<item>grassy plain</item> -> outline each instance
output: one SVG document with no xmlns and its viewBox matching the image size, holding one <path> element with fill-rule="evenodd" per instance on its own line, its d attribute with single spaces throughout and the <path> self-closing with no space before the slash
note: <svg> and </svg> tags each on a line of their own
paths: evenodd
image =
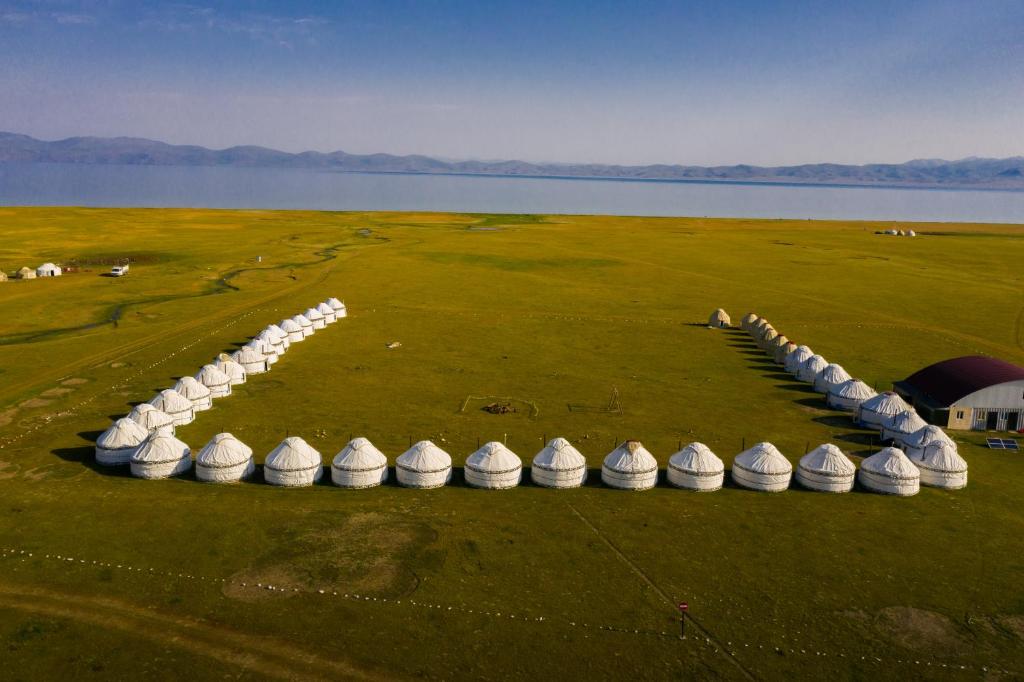
<svg viewBox="0 0 1024 682">
<path fill-rule="evenodd" d="M 0 283 L 0 664 L 11 678 L 389 678 L 839 678 L 1007 679 L 1024 674 L 1023 458 L 981 448 L 978 435 L 956 436 L 972 470 L 968 489 L 896 499 L 859 492 L 835 497 L 795 489 L 774 496 L 728 488 L 701 496 L 665 487 L 631 494 L 602 488 L 596 467 L 618 439 L 639 438 L 664 464 L 680 441 L 702 440 L 729 463 L 744 443 L 771 440 L 794 462 L 809 446 L 834 441 L 858 458 L 869 451 L 868 435 L 768 364 L 740 332 L 709 330 L 700 324 L 719 305 L 737 320 L 750 309 L 768 317 L 779 330 L 880 388 L 939 358 L 981 352 L 1024 364 L 1024 227 L 920 223 L 917 240 L 876 236 L 877 223 L 434 214 L 0 208 L 0 267 L 7 271 L 45 261 L 97 263 L 57 280 Z M 296 347 L 268 374 L 255 377 L 178 434 L 196 450 L 217 431 L 230 430 L 263 457 L 285 434 L 302 435 L 329 460 L 352 435 L 366 435 L 393 460 L 413 439 L 432 438 L 461 463 L 480 441 L 503 439 L 528 462 L 544 440 L 560 434 L 578 444 L 595 470 L 582 490 L 476 491 L 457 483 L 441 490 L 276 489 L 259 482 L 214 487 L 191 480 L 141 481 L 94 466 L 91 442 L 111 419 L 259 330 L 332 294 L 346 300 L 351 316 Z M 466 396 L 507 396 L 535 404 L 539 411 L 490 416 Z M 125 256 L 137 259 L 126 279 L 101 278 L 102 261 Z M 688 600 L 694 618 L 687 641 L 678 640 L 675 603 Z M 615 388 L 622 412 L 602 412 Z"/>
</svg>

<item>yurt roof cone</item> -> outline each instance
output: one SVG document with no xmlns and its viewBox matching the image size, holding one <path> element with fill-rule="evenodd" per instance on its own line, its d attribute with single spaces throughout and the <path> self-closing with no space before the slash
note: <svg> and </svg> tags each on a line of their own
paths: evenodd
<svg viewBox="0 0 1024 682">
<path fill-rule="evenodd" d="M 884 392 L 861 402 L 856 411 L 855 420 L 862 426 L 881 429 L 885 427 L 893 417 L 900 413 L 908 410 L 910 406 L 894 392 Z"/>
<path fill-rule="evenodd" d="M 243 367 L 247 376 L 262 373 L 268 371 L 268 366 L 266 356 L 250 346 L 244 346 L 240 349 L 232 354 L 232 359 Z"/>
<path fill-rule="evenodd" d="M 788 489 L 792 473 L 792 465 L 775 446 L 767 442 L 762 442 L 743 452 L 734 459 L 731 472 L 733 481 L 742 487 L 757 491 L 780 492 Z"/>
<path fill-rule="evenodd" d="M 727 312 L 723 308 L 719 308 L 713 311 L 709 317 L 708 324 L 709 327 L 720 328 L 727 328 L 731 326 L 731 320 Z"/>
<path fill-rule="evenodd" d="M 966 487 L 968 475 L 968 463 L 959 454 L 955 445 L 949 441 L 937 440 L 926 446 L 922 459 L 914 462 L 920 473 L 920 481 L 922 485 L 950 489 L 960 489 Z"/>
<path fill-rule="evenodd" d="M 719 490 L 724 482 L 724 462 L 705 445 L 699 442 L 695 442 L 686 446 L 681 450 L 670 457 L 667 469 L 667 480 L 676 487 L 698 491 L 712 491 Z"/>
<path fill-rule="evenodd" d="M 195 379 L 209 390 L 210 397 L 214 399 L 229 396 L 231 393 L 231 377 L 227 374 L 219 369 L 213 364 L 207 364 L 202 367 L 199 372 L 195 375 Z"/>
<path fill-rule="evenodd" d="M 319 452 L 310 446 L 301 437 L 287 437 L 269 453 L 264 462 L 264 478 L 266 482 L 273 485 L 290 487 L 309 486 L 320 480 L 323 473 L 322 459 Z"/>
<path fill-rule="evenodd" d="M 895 446 L 900 447 L 904 445 L 904 440 L 927 425 L 927 422 L 918 415 L 913 409 L 908 409 L 894 416 L 881 430 L 881 437 L 883 441 L 887 441 L 891 440 Z"/>
<path fill-rule="evenodd" d="M 875 391 L 862 381 L 851 379 L 829 390 L 826 397 L 826 401 L 829 406 L 835 409 L 847 411 L 856 411 L 863 402 L 878 395 Z"/>
<path fill-rule="evenodd" d="M 179 379 L 174 388 L 174 390 L 192 402 L 193 407 L 196 412 L 208 410 L 212 407 L 211 390 L 193 377 L 186 376 Z"/>
<path fill-rule="evenodd" d="M 862 461 L 858 477 L 862 486 L 873 492 L 903 496 L 915 495 L 919 491 L 920 481 L 920 471 L 906 456 L 900 449 L 888 447 Z"/>
<path fill-rule="evenodd" d="M 388 464 L 386 456 L 367 439 L 362 437 L 352 439 L 334 458 L 331 467 L 332 482 L 339 487 L 350 488 L 366 488 L 378 486 L 388 479 Z"/>
<path fill-rule="evenodd" d="M 587 464 L 584 456 L 564 438 L 556 437 L 548 442 L 544 448 L 533 458 L 530 471 L 531 479 L 538 486 L 553 488 L 573 488 L 580 487 L 587 480 Z"/>
<path fill-rule="evenodd" d="M 240 350 L 247 349 L 251 349 L 262 356 L 269 372 L 272 365 L 278 361 L 278 356 L 272 344 L 265 338 L 258 336 L 252 339 L 243 346 Z"/>
<path fill-rule="evenodd" d="M 750 312 L 745 315 L 741 320 L 740 324 L 740 328 L 745 331 L 749 331 L 752 326 L 758 321 L 759 317 L 754 313 Z"/>
<path fill-rule="evenodd" d="M 134 420 L 128 417 L 123 417 L 118 419 L 105 431 L 98 438 L 95 445 L 95 456 L 98 464 L 109 466 L 129 464 L 131 457 L 150 435 L 149 431 Z"/>
<path fill-rule="evenodd" d="M 325 302 L 333 308 L 337 319 L 347 317 L 347 309 L 345 303 L 334 297 L 330 297 Z"/>
<path fill-rule="evenodd" d="M 928 424 L 912 434 L 901 439 L 904 451 L 912 461 L 916 463 L 922 459 L 926 448 L 930 445 L 937 442 L 945 442 L 952 446 L 956 449 L 956 443 L 938 426 Z"/>
<path fill-rule="evenodd" d="M 289 344 L 303 341 L 305 336 L 300 325 L 291 319 L 284 319 L 279 323 L 279 327 L 287 334 L 287 341 Z"/>
<path fill-rule="evenodd" d="M 313 335 L 315 332 L 312 322 L 302 314 L 296 314 L 290 319 L 300 327 L 304 338 Z"/>
<path fill-rule="evenodd" d="M 230 385 L 240 385 L 246 382 L 247 375 L 243 366 L 235 361 L 231 356 L 225 353 L 221 353 L 213 364 L 219 370 L 228 376 Z"/>
<path fill-rule="evenodd" d="M 853 489 L 856 473 L 856 466 L 838 447 L 832 444 L 823 444 L 802 457 L 798 464 L 795 475 L 797 482 L 807 489 L 824 492 L 843 493 L 848 492 Z"/>
<path fill-rule="evenodd" d="M 522 472 L 522 461 L 517 455 L 500 442 L 492 441 L 485 444 L 466 459 L 464 470 L 466 483 L 472 487 L 488 489 L 506 489 L 518 486 L 521 480 Z"/>
<path fill-rule="evenodd" d="M 212 482 L 236 482 L 249 478 L 255 471 L 252 449 L 228 432 L 216 434 L 196 455 L 196 478 L 201 481 Z"/>
<path fill-rule="evenodd" d="M 654 456 L 637 440 L 627 440 L 607 455 L 603 462 L 601 471 L 602 481 L 610 487 L 618 489 L 639 491 L 654 488 L 657 482 L 658 464 Z"/>
<path fill-rule="evenodd" d="M 274 334 L 281 342 L 284 353 L 287 351 L 290 345 L 289 333 L 280 326 L 276 324 L 270 324 L 265 328 Z"/>
<path fill-rule="evenodd" d="M 195 420 L 195 411 L 191 400 L 172 389 L 164 389 L 149 401 L 151 405 L 169 415 L 174 421 L 174 426 L 186 425 Z"/>
<path fill-rule="evenodd" d="M 326 325 L 326 322 L 323 314 L 316 308 L 308 308 L 303 314 L 304 317 L 310 321 L 314 330 L 324 329 Z"/>
<path fill-rule="evenodd" d="M 444 486 L 451 480 L 452 472 L 452 461 L 450 455 L 430 441 L 426 440 L 418 442 L 396 459 L 396 476 L 398 481 L 402 486 L 415 488 L 435 488 Z"/>
<path fill-rule="evenodd" d="M 800 381 L 807 383 L 813 383 L 819 372 L 823 371 L 829 364 L 825 358 L 819 355 L 813 355 L 802 363 L 796 374 L 796 378 Z"/>
<path fill-rule="evenodd" d="M 808 346 L 802 345 L 797 347 L 794 351 L 786 355 L 783 363 L 785 371 L 795 375 L 805 361 L 814 355 L 813 351 Z"/>
<path fill-rule="evenodd" d="M 169 415 L 148 403 L 140 403 L 133 408 L 128 416 L 151 434 L 156 433 L 160 433 L 166 435 L 173 435 L 175 426 L 174 419 Z"/>
<path fill-rule="evenodd" d="M 787 356 L 798 348 L 797 344 L 796 344 L 791 341 L 788 341 L 782 346 L 775 349 L 773 356 L 774 363 L 778 365 L 784 365 Z"/>
<path fill-rule="evenodd" d="M 837 387 L 851 379 L 849 373 L 840 365 L 836 363 L 830 363 L 815 376 L 813 384 L 814 390 L 819 393 L 828 394 L 832 389 Z"/>
<path fill-rule="evenodd" d="M 150 479 L 165 478 L 182 474 L 188 472 L 192 465 L 191 453 L 189 447 L 174 436 L 162 434 L 154 434 L 146 440 L 130 458 L 130 467 L 132 475 L 139 478 Z"/>
<path fill-rule="evenodd" d="M 325 323 L 329 325 L 336 321 L 335 311 L 330 305 L 325 302 L 317 303 L 316 309 L 324 318 Z"/>
</svg>

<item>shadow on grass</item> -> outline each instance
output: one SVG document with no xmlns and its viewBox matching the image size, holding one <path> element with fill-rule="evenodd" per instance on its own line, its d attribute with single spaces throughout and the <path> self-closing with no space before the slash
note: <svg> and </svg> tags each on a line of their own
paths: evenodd
<svg viewBox="0 0 1024 682">
<path fill-rule="evenodd" d="M 823 397 L 808 397 L 806 398 L 802 398 L 794 401 L 796 404 L 821 410 L 826 410 L 830 409 L 825 401 Z"/>
<path fill-rule="evenodd" d="M 817 395 L 810 384 L 793 382 L 795 383 L 777 384 L 776 388 L 786 391 Z"/>
</svg>

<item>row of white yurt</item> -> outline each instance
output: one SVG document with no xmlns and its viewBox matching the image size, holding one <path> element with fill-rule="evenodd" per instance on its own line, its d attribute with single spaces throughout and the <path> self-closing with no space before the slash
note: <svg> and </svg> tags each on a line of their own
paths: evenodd
<svg viewBox="0 0 1024 682">
<path fill-rule="evenodd" d="M 813 383 L 813 389 L 819 393 L 827 394 L 852 378 L 842 366 L 836 363 L 830 363 L 815 376 Z"/>
<path fill-rule="evenodd" d="M 829 389 L 826 398 L 827 404 L 832 408 L 843 411 L 856 411 L 863 402 L 876 396 L 877 392 L 862 381 L 855 379 L 851 379 Z"/>
</svg>

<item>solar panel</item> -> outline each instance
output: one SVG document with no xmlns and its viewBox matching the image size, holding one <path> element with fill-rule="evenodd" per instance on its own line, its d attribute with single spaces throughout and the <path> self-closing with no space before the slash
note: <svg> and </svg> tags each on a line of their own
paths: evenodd
<svg viewBox="0 0 1024 682">
<path fill-rule="evenodd" d="M 1004 439 L 1002 442 L 1004 449 L 1011 450 L 1019 450 L 1019 446 L 1017 440 L 1008 439 Z"/>
<path fill-rule="evenodd" d="M 1004 449 L 1003 440 L 998 438 L 987 438 L 987 444 L 990 449 Z"/>
</svg>

